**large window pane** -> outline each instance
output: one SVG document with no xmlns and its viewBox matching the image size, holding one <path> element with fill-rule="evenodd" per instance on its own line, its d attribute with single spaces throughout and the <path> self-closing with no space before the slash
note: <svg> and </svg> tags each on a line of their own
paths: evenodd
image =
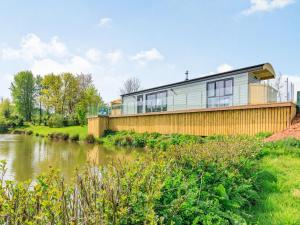
<svg viewBox="0 0 300 225">
<path fill-rule="evenodd" d="M 217 81 L 216 84 L 216 96 L 224 96 L 224 80 L 220 81 Z"/>
<path fill-rule="evenodd" d="M 215 96 L 215 82 L 211 82 L 207 84 L 207 93 L 208 97 L 211 97 Z"/>
<path fill-rule="evenodd" d="M 146 95 L 146 112 L 155 112 L 166 111 L 167 109 L 167 93 L 165 90 L 164 92 L 160 92 L 149 94 Z"/>
<path fill-rule="evenodd" d="M 207 85 L 207 106 L 208 108 L 219 107 L 232 106 L 233 98 L 233 79 L 224 79 L 222 80 L 215 81 L 213 82 L 209 82 Z"/>
<path fill-rule="evenodd" d="M 231 79 L 227 79 L 229 80 L 225 80 L 225 95 L 229 95 L 233 94 L 233 80 Z"/>
<path fill-rule="evenodd" d="M 137 98 L 137 113 L 143 113 L 143 95 L 139 95 Z"/>
</svg>

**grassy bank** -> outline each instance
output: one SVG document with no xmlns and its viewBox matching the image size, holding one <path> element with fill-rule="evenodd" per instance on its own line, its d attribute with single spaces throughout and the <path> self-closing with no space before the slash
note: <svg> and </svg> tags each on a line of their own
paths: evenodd
<svg viewBox="0 0 300 225">
<path fill-rule="evenodd" d="M 240 224 L 285 225 L 300 224 L 300 141 L 292 139 L 275 142 L 265 143 L 261 140 L 270 134 L 260 134 L 255 137 L 247 137 L 243 136 L 233 137 L 214 136 L 205 138 L 187 135 L 163 135 L 155 133 L 138 134 L 131 132 L 107 132 L 106 136 L 100 139 L 102 143 L 122 146 L 139 147 L 145 147 L 147 154 L 141 154 L 136 161 L 128 163 L 113 162 L 105 168 L 89 168 L 74 177 L 74 183 L 65 184 L 59 173 L 53 172 L 39 177 L 33 187 L 29 189 L 29 183 L 1 182 L 0 191 L 0 206 L 6 206 L 0 208 L 0 224 L 9 221 L 13 224 L 28 222 L 28 224 L 131 224 Z M 62 128 L 49 128 L 41 127 L 34 132 L 46 133 L 59 132 L 68 132 Z M 66 127 L 74 131 L 78 127 Z M 31 126 L 26 129 L 34 130 Z M 5 172 L 4 167 L 0 171 Z"/>
<path fill-rule="evenodd" d="M 80 139 L 80 140 L 84 140 L 86 138 L 87 134 L 87 126 L 71 126 L 59 128 L 51 128 L 47 126 L 41 126 L 31 125 L 31 124 L 26 127 L 19 129 L 18 127 L 18 130 L 32 131 L 34 133 L 32 134 L 37 134 L 47 136 L 50 134 L 55 133 L 60 133 L 69 134 L 69 136 L 73 136 L 77 134 L 79 135 Z"/>
<path fill-rule="evenodd" d="M 300 141 L 291 139 L 287 140 L 279 141 L 272 143 L 267 143 L 263 148 L 261 153 L 263 156 L 259 162 L 259 169 L 261 171 L 262 191 L 261 200 L 253 212 L 256 223 L 262 225 L 293 225 L 300 224 Z"/>
</svg>

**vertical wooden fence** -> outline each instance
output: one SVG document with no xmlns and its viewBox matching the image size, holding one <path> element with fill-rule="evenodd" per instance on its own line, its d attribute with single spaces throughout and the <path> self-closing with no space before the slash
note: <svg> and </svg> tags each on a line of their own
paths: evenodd
<svg viewBox="0 0 300 225">
<path fill-rule="evenodd" d="M 185 111 L 164 112 L 122 116 L 98 117 L 89 118 L 89 133 L 93 134 L 96 136 L 101 136 L 104 130 L 108 129 L 118 131 L 125 130 L 139 132 L 156 132 L 165 134 L 176 133 L 206 136 L 218 134 L 223 135 L 244 134 L 253 135 L 259 132 L 277 132 L 288 128 L 291 124 L 296 112 L 296 106 L 292 103 L 272 103 L 274 104 L 254 105 L 209 109 L 204 109 Z"/>
</svg>

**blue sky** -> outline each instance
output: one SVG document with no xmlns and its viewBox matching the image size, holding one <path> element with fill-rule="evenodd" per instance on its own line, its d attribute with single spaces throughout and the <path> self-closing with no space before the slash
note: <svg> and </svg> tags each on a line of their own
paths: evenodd
<svg viewBox="0 0 300 225">
<path fill-rule="evenodd" d="M 62 1 L 54 0 L 32 1 L 2 0 L 0 10 L 0 74 L 2 78 L 0 85 L 0 96 L 9 97 L 9 86 L 14 74 L 22 69 L 31 70 L 36 74 L 57 73 L 65 71 L 76 73 L 92 73 L 96 86 L 105 100 L 109 101 L 118 97 L 121 84 L 127 78 L 133 76 L 138 77 L 141 81 L 143 88 L 184 80 L 184 73 L 188 68 L 191 78 L 205 74 L 267 62 L 272 63 L 277 73 L 281 73 L 290 76 L 300 91 L 300 4 L 298 0 L 237 0 L 233 1 L 225 0 L 176 0 L 126 1 L 66 0 Z"/>
</svg>

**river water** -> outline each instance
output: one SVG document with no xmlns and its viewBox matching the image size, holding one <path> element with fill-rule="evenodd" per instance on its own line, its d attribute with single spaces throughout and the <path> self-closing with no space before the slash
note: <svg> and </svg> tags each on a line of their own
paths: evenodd
<svg viewBox="0 0 300 225">
<path fill-rule="evenodd" d="M 114 160 L 131 160 L 142 150 L 136 150 L 112 147 L 107 147 L 100 145 L 96 145 L 81 143 L 74 143 L 62 141 L 52 141 L 45 138 L 31 136 L 19 135 L 5 134 L 0 136 L 0 160 L 6 160 L 7 164 L 7 171 L 5 175 L 5 180 L 11 180 L 24 181 L 29 179 L 33 179 L 40 174 L 48 171 L 52 168 L 59 169 L 67 181 L 74 175 L 75 170 L 82 168 L 87 164 L 98 165 L 105 165 Z"/>
</svg>

